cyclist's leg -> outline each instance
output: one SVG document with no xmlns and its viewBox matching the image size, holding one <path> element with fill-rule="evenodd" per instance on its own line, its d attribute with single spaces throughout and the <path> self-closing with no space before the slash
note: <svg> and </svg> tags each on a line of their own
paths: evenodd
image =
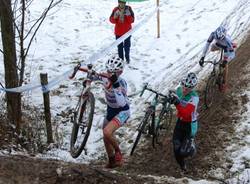
<svg viewBox="0 0 250 184">
<path fill-rule="evenodd" d="M 180 119 L 178 119 L 176 123 L 176 124 L 173 135 L 173 141 L 174 155 L 177 162 L 183 170 L 184 168 L 185 170 L 185 164 L 184 157 L 180 155 L 180 150 L 182 143 L 183 139 L 183 135 L 180 123 Z"/>
<path fill-rule="evenodd" d="M 103 138 L 104 144 L 109 161 L 107 165 L 104 167 L 111 168 L 115 167 L 115 154 L 114 149 L 112 145 L 106 137 L 104 133 L 104 130 L 112 119 L 116 114 L 116 112 L 111 109 L 112 108 L 107 107 L 107 111 L 105 119 L 103 123 Z"/>
<path fill-rule="evenodd" d="M 226 88 L 228 79 L 228 64 L 231 60 L 235 58 L 235 52 L 225 52 L 224 54 L 223 61 L 224 65 L 223 76 L 223 82 L 224 88 Z"/>
<path fill-rule="evenodd" d="M 218 46 L 217 47 L 215 43 L 212 43 L 210 50 L 212 52 L 220 50 L 220 48 Z"/>
<path fill-rule="evenodd" d="M 118 165 L 121 165 L 122 163 L 122 156 L 119 145 L 117 141 L 114 136 L 114 132 L 123 125 L 125 124 L 130 115 L 130 111 L 128 110 L 124 110 L 126 111 L 121 111 L 109 122 L 108 123 L 103 130 L 104 138 L 104 143 L 107 144 L 107 148 L 113 147 L 112 148 L 114 151 L 115 149 L 115 160 Z"/>
</svg>

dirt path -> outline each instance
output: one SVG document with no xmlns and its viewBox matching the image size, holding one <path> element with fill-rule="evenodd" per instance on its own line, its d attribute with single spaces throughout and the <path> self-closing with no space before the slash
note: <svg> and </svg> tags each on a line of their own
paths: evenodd
<svg viewBox="0 0 250 184">
<path fill-rule="evenodd" d="M 219 180 L 215 178 L 215 173 L 209 171 L 213 169 L 220 168 L 225 174 L 225 178 L 228 178 L 227 174 L 231 166 L 232 166 L 231 161 L 226 158 L 227 153 L 224 149 L 230 144 L 231 136 L 234 132 L 234 126 L 241 115 L 236 115 L 249 100 L 246 96 L 240 96 L 238 95 L 245 91 L 250 80 L 249 76 L 245 76 L 250 72 L 250 36 L 246 41 L 237 51 L 237 58 L 229 65 L 229 89 L 226 94 L 217 93 L 216 101 L 209 110 L 200 112 L 199 127 L 199 131 L 196 140 L 198 151 L 193 160 L 189 160 L 188 165 L 188 171 L 185 176 L 196 179 L 200 179 Z M 157 175 L 160 176 L 164 175 L 177 177 L 175 178 L 184 177 L 174 159 L 172 149 L 171 136 L 167 144 L 155 151 L 151 146 L 145 146 L 136 152 L 134 156 L 130 158 L 128 164 L 122 169 L 126 172 Z M 201 96 L 202 91 L 198 92 Z"/>
<path fill-rule="evenodd" d="M 145 178 L 137 175 L 172 176 L 180 179 L 184 175 L 180 170 L 173 157 L 171 138 L 170 136 L 164 146 L 154 150 L 150 145 L 145 145 L 136 151 L 134 155 L 126 160 L 124 167 L 111 171 L 103 169 L 100 163 L 88 165 L 68 163 L 54 160 L 44 160 L 19 156 L 4 157 L 0 155 L 0 184 L 25 183 L 42 183 L 46 184 L 63 183 L 120 183 L 124 184 L 129 183 L 154 183 L 157 181 L 151 177 Z M 236 115 L 242 108 L 249 99 L 245 96 L 238 96 L 246 89 L 250 79 L 247 75 L 250 71 L 250 36 L 245 43 L 237 50 L 237 58 L 230 65 L 230 74 L 229 91 L 224 95 L 218 93 L 216 103 L 208 110 L 201 113 L 200 124 L 197 140 L 198 152 L 194 159 L 188 162 L 188 171 L 184 176 L 195 179 L 203 179 L 216 180 L 215 175 L 211 170 L 218 168 L 224 172 L 226 178 L 232 162 L 226 158 L 227 153 L 224 148 L 230 144 L 231 136 L 234 132 L 234 127 L 241 115 Z"/>
</svg>

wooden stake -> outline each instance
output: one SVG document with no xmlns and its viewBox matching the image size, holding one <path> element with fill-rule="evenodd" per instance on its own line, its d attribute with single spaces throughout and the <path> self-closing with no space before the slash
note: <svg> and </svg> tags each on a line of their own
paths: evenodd
<svg viewBox="0 0 250 184">
<path fill-rule="evenodd" d="M 157 15 L 157 38 L 160 38 L 160 11 L 158 8 Z M 159 7 L 159 0 L 157 0 L 157 7 Z"/>
<path fill-rule="evenodd" d="M 47 137 L 47 142 L 48 144 L 53 143 L 53 139 L 52 128 L 51 121 L 50 104 L 49 91 L 43 93 L 44 105 L 45 119 L 46 123 Z M 43 87 L 43 88 L 48 84 L 48 80 L 47 73 L 43 74 L 42 72 L 40 75 L 41 84 Z"/>
</svg>

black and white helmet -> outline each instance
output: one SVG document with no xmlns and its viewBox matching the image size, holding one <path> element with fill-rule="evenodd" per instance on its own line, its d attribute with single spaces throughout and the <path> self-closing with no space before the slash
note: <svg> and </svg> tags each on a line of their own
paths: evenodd
<svg viewBox="0 0 250 184">
<path fill-rule="evenodd" d="M 222 27 L 224 26 L 219 26 L 216 30 L 215 32 L 216 36 L 217 39 L 222 40 L 225 38 L 227 32 L 226 28 Z"/>
<path fill-rule="evenodd" d="M 198 81 L 197 77 L 195 73 L 191 72 L 192 73 L 188 73 L 187 77 L 185 78 L 181 81 L 181 85 L 187 88 L 193 88 L 197 85 Z"/>
<path fill-rule="evenodd" d="M 116 56 L 114 56 L 110 58 L 106 63 L 106 68 L 108 72 L 113 72 L 111 73 L 116 72 L 123 71 L 124 65 L 124 63 L 122 59 Z"/>
</svg>

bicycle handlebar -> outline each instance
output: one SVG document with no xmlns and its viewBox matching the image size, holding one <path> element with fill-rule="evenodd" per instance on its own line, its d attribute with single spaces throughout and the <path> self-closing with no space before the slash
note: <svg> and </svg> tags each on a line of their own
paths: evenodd
<svg viewBox="0 0 250 184">
<path fill-rule="evenodd" d="M 220 63 L 220 61 L 217 62 L 216 60 L 212 61 L 204 61 L 204 63 L 210 63 L 214 65 L 216 65 Z"/>
<path fill-rule="evenodd" d="M 144 93 L 144 92 L 146 89 L 148 85 L 148 83 L 145 83 L 142 90 L 140 94 L 140 98 Z"/>
<path fill-rule="evenodd" d="M 72 79 L 73 79 L 78 71 L 79 70 L 83 72 L 85 72 L 91 75 L 96 75 L 102 77 L 107 78 L 111 77 L 106 73 L 98 73 L 92 69 L 93 67 L 93 65 L 92 64 L 88 64 L 87 67 L 88 68 L 84 68 L 80 66 L 82 65 L 80 63 L 75 67 L 73 72 L 69 78 Z"/>
<path fill-rule="evenodd" d="M 144 94 L 145 90 L 151 91 L 151 92 L 155 93 L 155 94 L 163 97 L 169 99 L 169 96 L 167 96 L 152 89 L 148 87 L 147 88 L 148 84 L 147 82 L 143 87 L 143 89 L 140 95 L 140 97 Z"/>
</svg>

